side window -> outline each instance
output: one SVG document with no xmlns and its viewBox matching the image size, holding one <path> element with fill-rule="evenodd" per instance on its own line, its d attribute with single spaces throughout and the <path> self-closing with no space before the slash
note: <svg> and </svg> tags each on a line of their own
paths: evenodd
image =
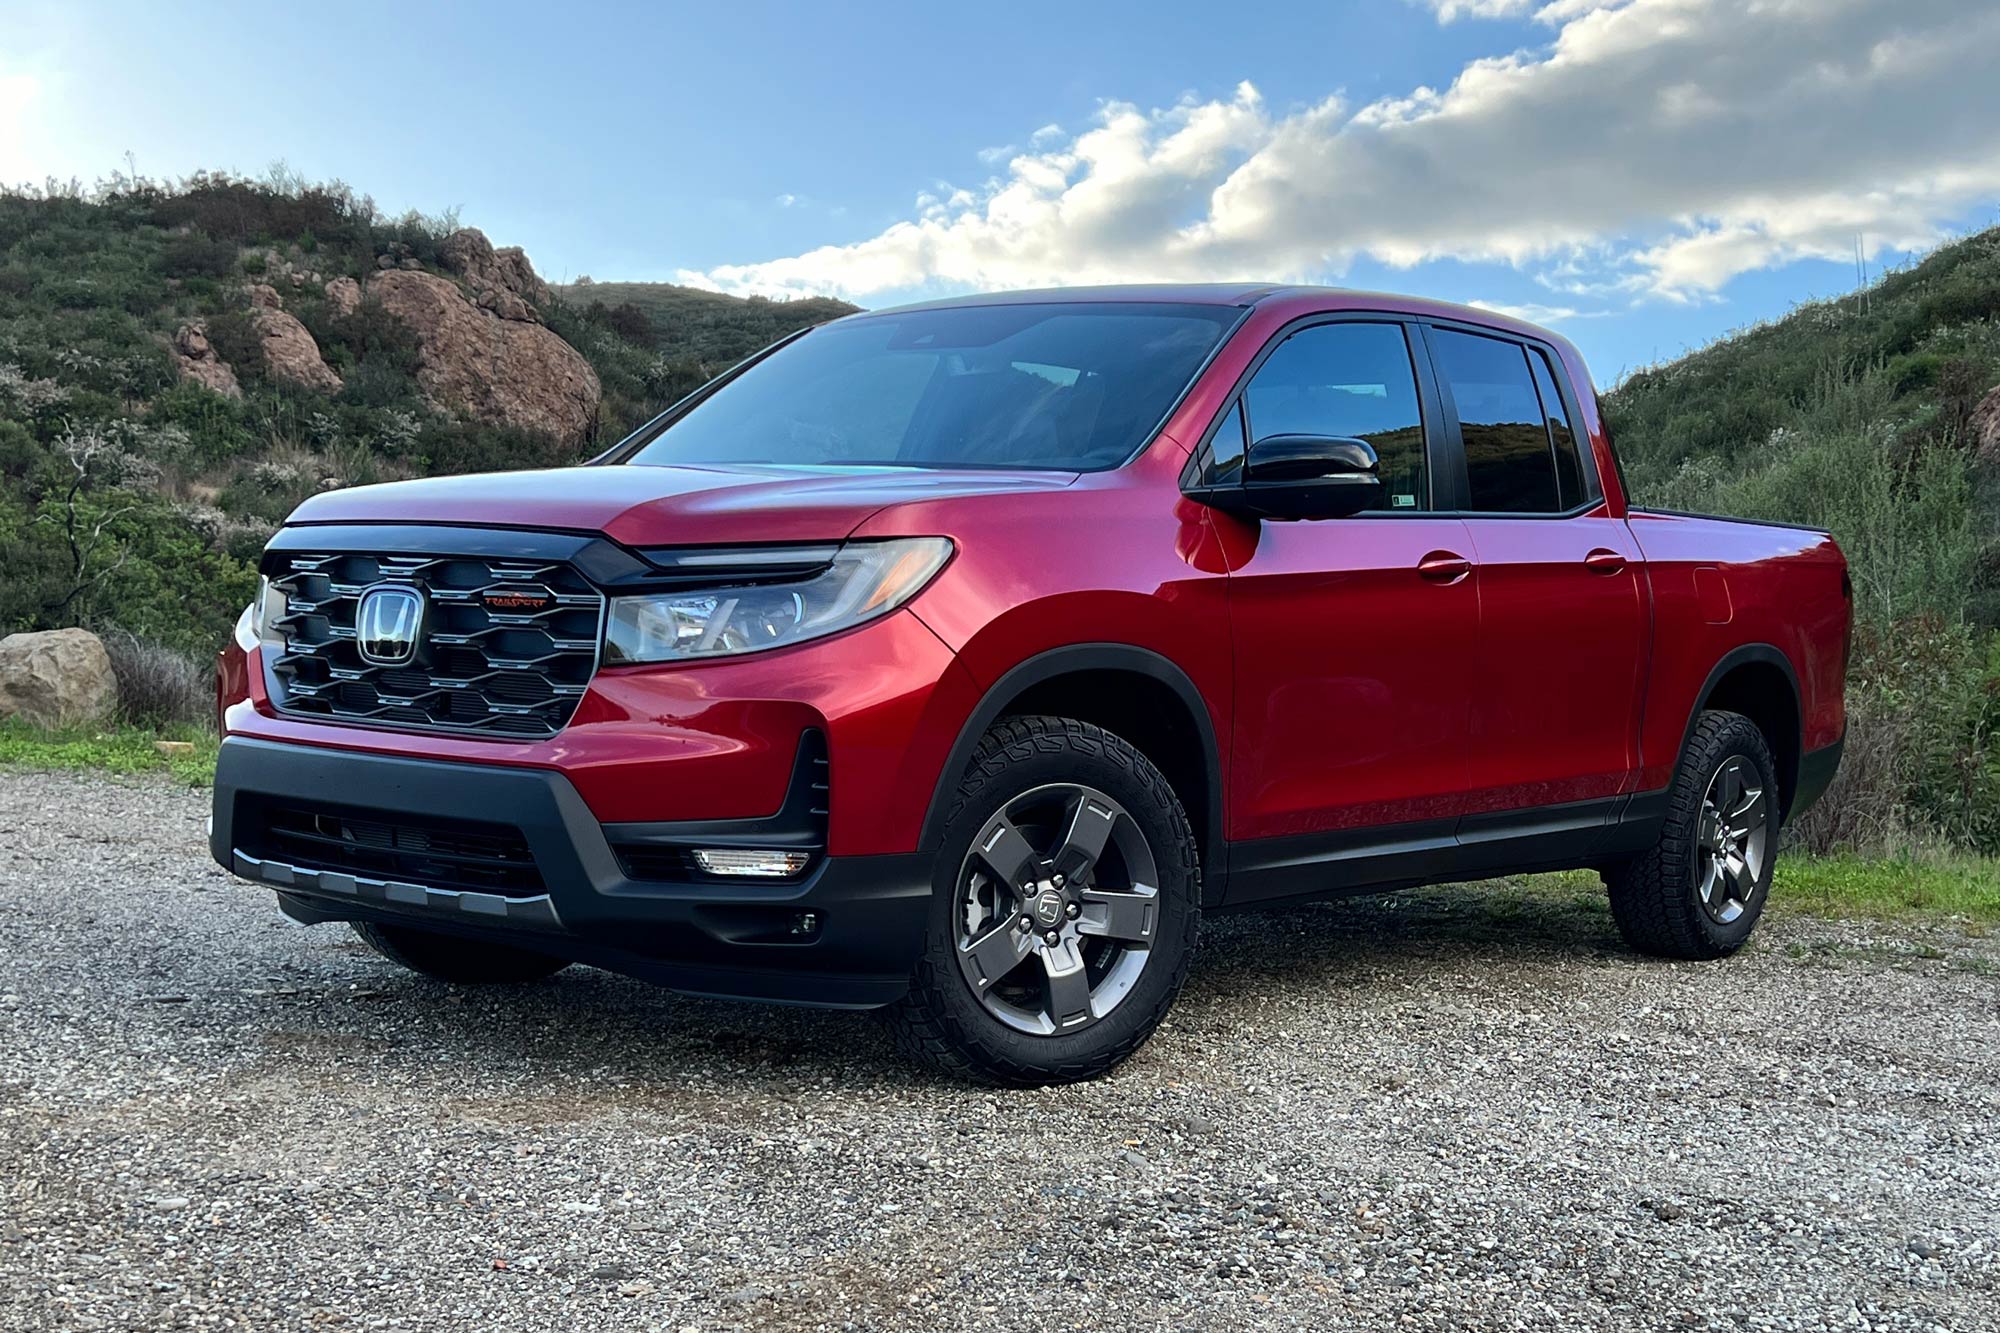
<svg viewBox="0 0 2000 1333">
<path fill-rule="evenodd" d="M 1515 342 L 1437 328 L 1433 333 L 1438 372 L 1448 388 L 1459 415 L 1469 486 L 1468 509 L 1481 512 L 1558 513 L 1562 504 L 1548 428 L 1524 347 Z"/>
<path fill-rule="evenodd" d="M 1577 438 L 1571 426 L 1563 400 L 1552 374 L 1548 357 L 1538 349 L 1530 349 L 1528 355 L 1547 423 L 1557 471 L 1561 507 L 1565 510 L 1574 508 L 1586 499 L 1596 497 L 1586 478 Z"/>
<path fill-rule="evenodd" d="M 1376 450 L 1387 508 L 1418 511 L 1430 507 L 1424 434 L 1413 365 L 1405 332 L 1399 324 L 1359 322 L 1310 326 L 1292 335 L 1259 368 L 1243 394 L 1251 440 L 1284 434 L 1309 434 L 1363 439 Z"/>
<path fill-rule="evenodd" d="M 1211 438 L 1206 474 L 1210 483 L 1238 481 L 1245 448 L 1245 429 L 1242 405 L 1239 400 L 1230 410 Z"/>
</svg>

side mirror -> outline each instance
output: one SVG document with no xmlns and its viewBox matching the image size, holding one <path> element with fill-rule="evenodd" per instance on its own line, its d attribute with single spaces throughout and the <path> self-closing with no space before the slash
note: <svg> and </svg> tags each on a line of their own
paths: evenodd
<svg viewBox="0 0 2000 1333">
<path fill-rule="evenodd" d="M 1383 493 L 1375 450 L 1359 438 L 1289 434 L 1264 437 L 1251 445 L 1245 459 L 1242 482 L 1200 487 L 1187 492 L 1197 501 L 1243 517 L 1286 519 L 1320 519 L 1346 516 L 1380 506 Z"/>
</svg>

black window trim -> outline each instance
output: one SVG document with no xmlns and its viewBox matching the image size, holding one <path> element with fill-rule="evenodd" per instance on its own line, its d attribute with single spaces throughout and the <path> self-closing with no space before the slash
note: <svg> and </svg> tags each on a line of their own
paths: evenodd
<svg viewBox="0 0 2000 1333">
<path fill-rule="evenodd" d="M 1446 471 L 1454 506 L 1446 512 L 1464 518 L 1558 521 L 1584 516 L 1607 503 L 1590 439 L 1583 426 L 1563 359 L 1544 341 L 1486 325 L 1440 318 L 1416 319 L 1441 404 L 1445 439 Z M 1578 451 L 1585 482 L 1585 497 L 1579 504 L 1560 511 L 1491 511 L 1470 508 L 1469 471 L 1465 459 L 1461 422 L 1447 381 L 1437 366 L 1437 350 L 1431 334 L 1434 329 L 1457 332 L 1515 344 L 1527 355 L 1542 355 L 1565 410 Z M 1554 444 L 1551 436 L 1552 464 Z"/>
<path fill-rule="evenodd" d="M 1405 520 L 1453 516 L 1441 503 L 1439 481 L 1447 458 L 1444 447 L 1445 425 L 1437 380 L 1418 318 L 1390 311 L 1345 309 L 1311 313 L 1289 321 L 1274 332 L 1240 375 L 1194 446 L 1179 478 L 1184 492 L 1206 484 L 1214 436 L 1242 402 L 1246 387 L 1279 346 L 1295 334 L 1313 327 L 1337 324 L 1393 324 L 1402 328 L 1417 388 L 1424 443 L 1426 508 L 1367 510 L 1343 517 L 1368 520 Z M 1244 408 L 1246 458 L 1249 445 L 1249 410 Z"/>
</svg>

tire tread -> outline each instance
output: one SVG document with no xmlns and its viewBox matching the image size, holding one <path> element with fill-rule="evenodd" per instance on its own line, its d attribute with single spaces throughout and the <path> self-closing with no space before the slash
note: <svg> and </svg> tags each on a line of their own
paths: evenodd
<svg viewBox="0 0 2000 1333">
<path fill-rule="evenodd" d="M 1741 945 L 1719 942 L 1706 927 L 1692 890 L 1697 823 L 1709 775 L 1727 752 L 1747 751 L 1767 775 L 1775 771 L 1768 745 L 1752 719 L 1733 711 L 1703 711 L 1693 728 L 1669 788 L 1667 817 L 1655 845 L 1604 874 L 1612 913 L 1622 936 L 1633 949 L 1658 957 L 1687 960 L 1711 960 L 1725 956 Z"/>
</svg>

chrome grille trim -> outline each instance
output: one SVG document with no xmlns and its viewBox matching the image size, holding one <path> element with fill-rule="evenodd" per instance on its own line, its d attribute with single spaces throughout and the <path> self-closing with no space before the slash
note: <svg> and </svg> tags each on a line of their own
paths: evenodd
<svg viewBox="0 0 2000 1333">
<path fill-rule="evenodd" d="M 510 740 L 544 740 L 565 728 L 598 668 L 608 599 L 567 561 L 478 555 L 283 551 L 267 559 L 267 575 L 287 604 L 265 644 L 272 704 L 284 715 L 309 720 Z M 427 598 L 429 627 L 415 662 L 399 666 L 375 665 L 360 658 L 354 616 L 363 591 L 383 583 L 413 585 Z M 549 593 L 551 605 L 539 610 L 500 610 L 482 605 L 486 595 L 526 589 Z"/>
</svg>

